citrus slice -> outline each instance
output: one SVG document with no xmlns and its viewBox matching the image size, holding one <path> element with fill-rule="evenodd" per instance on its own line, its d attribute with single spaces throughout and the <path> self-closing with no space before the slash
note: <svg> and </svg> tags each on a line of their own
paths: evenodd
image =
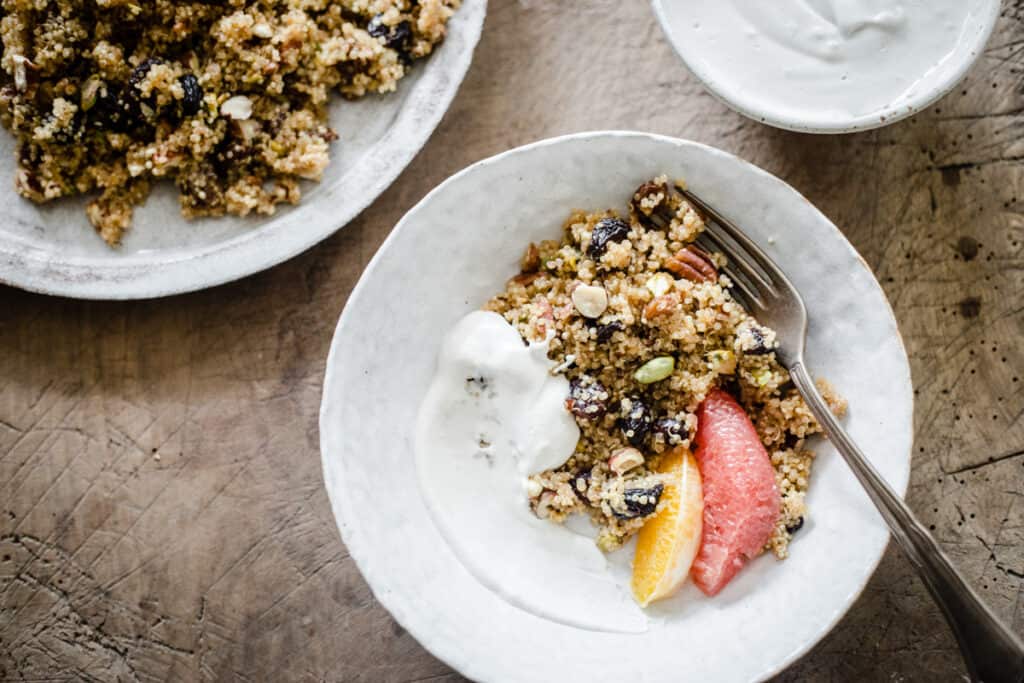
<svg viewBox="0 0 1024 683">
<path fill-rule="evenodd" d="M 633 563 L 632 588 L 634 598 L 642 606 L 673 594 L 685 580 L 700 546 L 702 534 L 703 501 L 701 479 L 696 460 L 687 448 L 679 447 L 664 456 L 656 472 L 670 475 L 670 481 L 666 483 L 659 510 L 640 530 Z"/>
<path fill-rule="evenodd" d="M 780 511 L 781 500 L 770 458 L 747 414 L 731 395 L 720 389 L 713 389 L 699 407 L 695 454 L 700 467 L 704 499 L 703 539 L 699 554 L 692 567 L 692 576 L 695 583 L 706 595 L 714 596 L 727 584 L 746 562 L 759 554 L 772 534 Z"/>
</svg>

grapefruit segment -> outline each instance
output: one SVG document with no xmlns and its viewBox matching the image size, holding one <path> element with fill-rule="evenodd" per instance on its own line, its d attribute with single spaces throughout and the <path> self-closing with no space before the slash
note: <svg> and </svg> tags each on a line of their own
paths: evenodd
<svg viewBox="0 0 1024 683">
<path fill-rule="evenodd" d="M 716 388 L 710 392 L 698 409 L 698 424 L 695 453 L 703 485 L 703 526 L 701 547 L 691 569 L 691 574 L 696 585 L 708 596 L 716 595 L 749 560 L 759 554 L 772 534 L 780 512 L 781 501 L 770 459 L 752 423 L 741 406 L 727 392 Z"/>
<path fill-rule="evenodd" d="M 671 476 L 662 495 L 660 509 L 639 531 L 633 565 L 632 588 L 634 597 L 641 606 L 673 594 L 685 580 L 701 541 L 703 502 L 701 480 L 696 460 L 687 448 L 678 447 L 664 456 L 656 471 Z"/>
</svg>

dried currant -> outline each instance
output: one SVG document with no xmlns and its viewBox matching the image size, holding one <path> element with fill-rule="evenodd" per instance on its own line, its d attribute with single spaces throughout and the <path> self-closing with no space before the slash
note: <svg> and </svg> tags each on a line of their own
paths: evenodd
<svg viewBox="0 0 1024 683">
<path fill-rule="evenodd" d="M 600 257 L 606 249 L 609 242 L 620 242 L 626 239 L 630 227 L 623 221 L 617 218 L 603 218 L 597 222 L 592 232 L 591 241 L 587 250 L 587 255 L 595 259 Z"/>
<path fill-rule="evenodd" d="M 183 91 L 183 96 L 181 102 L 182 113 L 186 116 L 192 116 L 199 112 L 203 100 L 204 92 L 195 75 L 191 73 L 186 73 L 178 79 Z"/>
<path fill-rule="evenodd" d="M 571 484 L 574 494 L 583 502 L 589 505 L 589 500 L 587 496 L 591 480 L 592 470 L 584 470 L 576 473 L 572 479 Z"/>
<path fill-rule="evenodd" d="M 128 86 L 137 90 L 148 74 L 152 67 L 165 63 L 161 58 L 148 58 L 143 61 L 137 66 L 132 69 L 128 81 Z"/>
<path fill-rule="evenodd" d="M 624 416 L 618 420 L 619 427 L 627 441 L 633 446 L 639 448 L 644 445 L 652 427 L 652 419 L 650 411 L 646 404 L 639 397 L 631 397 L 629 407 Z"/>
<path fill-rule="evenodd" d="M 406 61 L 410 60 L 409 51 L 412 46 L 413 34 L 411 24 L 407 21 L 403 21 L 393 26 L 388 25 L 384 23 L 381 15 L 377 15 L 368 23 L 367 30 L 370 35 L 381 40 L 385 47 L 396 50 Z"/>
<path fill-rule="evenodd" d="M 664 485 L 660 483 L 648 488 L 629 488 L 624 491 L 623 500 L 623 509 L 612 509 L 613 515 L 620 519 L 631 519 L 648 516 L 654 513 L 664 489 Z"/>
<path fill-rule="evenodd" d="M 804 516 L 800 516 L 797 521 L 792 524 L 787 526 L 786 529 L 788 533 L 792 534 L 801 529 L 804 524 Z"/>
<path fill-rule="evenodd" d="M 102 84 L 97 90 L 93 104 L 88 112 L 89 119 L 99 128 L 121 133 L 130 131 L 141 119 L 138 104 L 133 97 L 126 97 L 123 90 L 111 84 Z"/>
<path fill-rule="evenodd" d="M 665 443 L 670 444 L 678 444 L 689 437 L 688 429 L 677 419 L 669 417 L 662 417 L 655 421 L 653 427 L 654 432 L 663 436 Z"/>
<path fill-rule="evenodd" d="M 614 320 L 608 323 L 598 326 L 596 332 L 596 339 L 599 344 L 604 344 L 610 341 L 615 332 L 624 330 L 624 326 L 622 322 L 618 320 Z"/>
<path fill-rule="evenodd" d="M 745 350 L 744 353 L 748 355 L 764 355 L 771 352 L 764 335 L 760 328 L 753 326 L 750 329 L 751 338 L 753 341 L 751 348 Z"/>
<path fill-rule="evenodd" d="M 570 383 L 570 392 L 565 404 L 567 409 L 576 416 L 582 419 L 591 420 L 599 419 L 607 413 L 607 401 L 610 395 L 604 385 L 588 376 L 572 379 Z"/>
</svg>

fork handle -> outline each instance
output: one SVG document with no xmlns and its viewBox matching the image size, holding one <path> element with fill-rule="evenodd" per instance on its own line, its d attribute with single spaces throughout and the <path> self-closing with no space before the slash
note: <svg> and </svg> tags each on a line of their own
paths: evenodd
<svg viewBox="0 0 1024 683">
<path fill-rule="evenodd" d="M 841 454 L 867 492 L 889 527 L 892 535 L 915 568 L 944 614 L 958 642 L 971 680 L 987 683 L 1021 683 L 1024 679 L 1024 643 L 1005 626 L 964 579 L 910 509 L 877 472 L 839 423 L 821 396 L 802 362 L 797 362 L 789 369 L 792 380 L 831 442 Z"/>
</svg>

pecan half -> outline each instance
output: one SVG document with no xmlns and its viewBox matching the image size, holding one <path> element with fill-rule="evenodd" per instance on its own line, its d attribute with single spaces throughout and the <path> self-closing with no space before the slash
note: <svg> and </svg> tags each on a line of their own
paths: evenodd
<svg viewBox="0 0 1024 683">
<path fill-rule="evenodd" d="M 670 314 L 679 307 L 681 302 L 678 294 L 674 292 L 656 297 L 647 303 L 643 311 L 643 320 L 648 321 Z"/>
<path fill-rule="evenodd" d="M 665 268 L 679 276 L 695 282 L 717 281 L 718 273 L 712 261 L 710 254 L 696 246 L 691 244 L 676 253 L 673 257 L 669 257 L 665 263 Z"/>
</svg>

